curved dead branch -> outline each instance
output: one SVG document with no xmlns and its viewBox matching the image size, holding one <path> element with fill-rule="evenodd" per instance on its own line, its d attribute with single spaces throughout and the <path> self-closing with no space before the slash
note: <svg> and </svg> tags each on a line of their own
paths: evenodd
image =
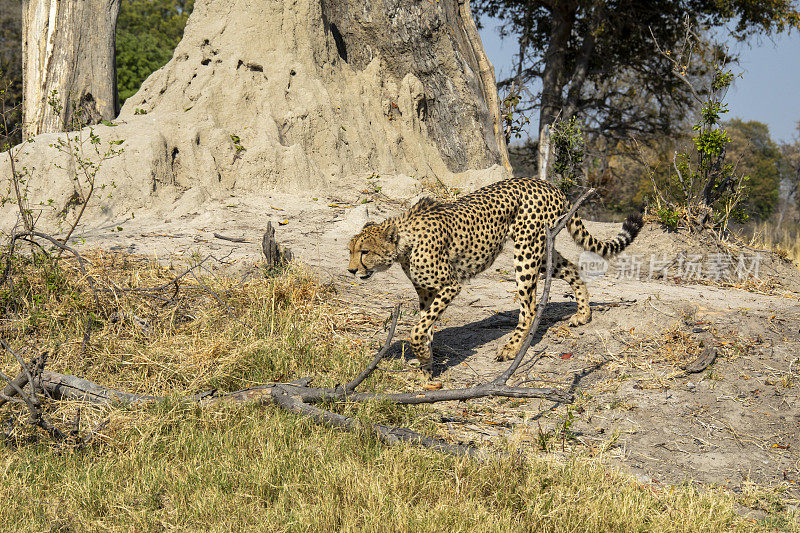
<svg viewBox="0 0 800 533">
<path fill-rule="evenodd" d="M 395 307 L 391 316 L 391 322 L 386 341 L 383 346 L 374 357 L 362 373 L 344 387 L 344 392 L 351 393 L 374 371 L 389 349 L 396 327 L 400 312 L 400 304 L 397 304 Z"/>
<path fill-rule="evenodd" d="M 459 456 L 476 456 L 481 452 L 473 446 L 449 443 L 443 440 L 422 435 L 410 429 L 363 422 L 353 418 L 318 408 L 305 402 L 300 395 L 292 394 L 296 391 L 284 385 L 277 385 L 272 389 L 271 396 L 275 403 L 285 410 L 308 417 L 316 423 L 324 426 L 345 429 L 352 431 L 364 431 L 372 434 L 388 445 L 393 445 L 405 443 L 436 450 L 446 453 Z"/>
<path fill-rule="evenodd" d="M 310 387 L 310 377 L 288 383 L 273 383 L 225 394 L 210 391 L 186 399 L 193 401 L 227 401 L 241 403 L 274 403 L 283 409 L 309 418 L 316 423 L 330 427 L 369 432 L 387 444 L 408 443 L 457 455 L 475 456 L 480 453 L 476 448 L 425 436 L 408 429 L 368 423 L 311 405 L 327 401 L 347 400 L 351 402 L 386 401 L 402 405 L 414 405 L 450 401 L 462 401 L 487 397 L 540 398 L 559 403 L 571 402 L 573 398 L 571 391 L 548 388 L 517 387 L 506 385 L 521 364 L 539 326 L 548 303 L 553 271 L 553 249 L 555 238 L 573 216 L 579 207 L 596 189 L 588 189 L 572 206 L 553 228 L 545 228 L 547 239 L 546 254 L 546 272 L 543 294 L 538 304 L 532 325 L 520 349 L 509 367 L 492 381 L 467 388 L 403 393 L 378 393 L 356 392 L 356 388 L 372 374 L 388 351 L 395 332 L 400 312 L 399 304 L 393 309 L 385 343 L 359 375 L 347 384 L 333 388 Z M 135 394 L 113 390 L 81 378 L 38 369 L 32 373 L 21 360 L 22 372 L 14 379 L 0 375 L 8 384 L 0 394 L 0 406 L 15 394 L 22 395 L 34 414 L 36 406 L 29 406 L 33 396 L 23 393 L 24 386 L 33 380 L 53 397 L 84 401 L 97 404 L 130 403 L 142 403 L 164 400 L 157 396 Z M 83 269 L 83 260 L 77 252 L 53 238 L 37 232 L 22 232 L 15 235 L 41 237 L 76 256 L 80 268 L 95 289 L 94 281 Z M 43 427 L 52 433 L 55 428 L 44 426 Z M 181 276 L 193 273 L 191 268 Z M 5 343 L 3 347 L 14 353 Z"/>
</svg>

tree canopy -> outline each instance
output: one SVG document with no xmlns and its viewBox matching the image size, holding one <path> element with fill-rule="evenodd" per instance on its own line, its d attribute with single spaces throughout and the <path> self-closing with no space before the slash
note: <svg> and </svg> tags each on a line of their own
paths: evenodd
<svg viewBox="0 0 800 533">
<path fill-rule="evenodd" d="M 0 121 L 0 150 L 7 144 L 15 144 L 19 142 L 21 137 L 17 127 L 21 118 L 22 88 L 21 34 L 22 26 L 20 5 L 18 1 L 12 0 L 0 0 L 0 65 L 0 111 L 3 115 L 4 120 Z M 4 131 L 8 127 L 8 132 Z"/>
<path fill-rule="evenodd" d="M 671 68 L 670 62 L 660 53 L 656 43 L 664 50 L 673 50 L 682 40 L 686 28 L 727 28 L 734 38 L 744 40 L 756 34 L 768 34 L 799 27 L 800 12 L 792 0 L 670 0 L 657 2 L 580 0 L 476 0 L 475 7 L 477 15 L 495 17 L 501 21 L 501 33 L 519 38 L 519 51 L 516 58 L 517 69 L 510 78 L 498 82 L 499 87 L 542 85 L 539 93 L 529 91 L 522 111 L 539 108 L 539 131 L 557 117 L 567 119 L 576 114 L 582 114 L 587 130 L 621 138 L 633 133 L 639 136 L 671 133 L 692 102 L 691 93 Z"/>
<path fill-rule="evenodd" d="M 782 156 L 780 148 L 771 138 L 767 124 L 756 121 L 744 121 L 740 119 L 733 119 L 724 124 L 731 141 L 728 146 L 728 156 L 736 166 L 736 171 L 748 177 L 746 198 L 744 198 L 742 208 L 748 214 L 759 219 L 766 219 L 771 215 L 777 204 L 782 170 Z"/>
<path fill-rule="evenodd" d="M 127 0 L 122 3 L 117 25 L 116 63 L 117 67 L 117 83 L 121 102 L 136 93 L 144 80 L 153 72 L 168 62 L 182 36 L 187 19 L 193 8 L 194 0 Z"/>
</svg>

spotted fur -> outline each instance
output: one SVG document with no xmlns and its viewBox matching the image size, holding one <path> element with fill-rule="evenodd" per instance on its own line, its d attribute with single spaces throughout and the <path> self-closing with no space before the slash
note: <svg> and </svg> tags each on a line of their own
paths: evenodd
<svg viewBox="0 0 800 533">
<path fill-rule="evenodd" d="M 546 268 L 544 257 L 546 241 L 545 226 L 552 227 L 569 207 L 565 194 L 547 182 L 530 178 L 513 178 L 492 184 L 451 203 L 439 202 L 429 198 L 422 199 L 407 212 L 378 224 L 369 223 L 349 242 L 350 262 L 347 270 L 365 280 L 398 261 L 418 293 L 421 317 L 411 334 L 411 348 L 426 372 L 430 374 L 432 329 L 434 322 L 461 290 L 461 283 L 488 268 L 501 251 L 508 236 L 514 241 L 514 265 L 520 308 L 518 324 L 509 341 L 499 352 L 497 359 L 502 361 L 515 357 L 532 323 L 538 275 Z M 618 237 L 601 242 L 590 235 L 577 215 L 573 216 L 566 226 L 575 242 L 584 248 L 607 258 L 619 253 L 633 241 L 642 226 L 641 215 L 628 216 Z M 575 293 L 579 311 L 570 319 L 570 326 L 586 324 L 591 318 L 588 293 L 576 266 L 554 251 L 554 276 L 568 282 Z"/>
</svg>

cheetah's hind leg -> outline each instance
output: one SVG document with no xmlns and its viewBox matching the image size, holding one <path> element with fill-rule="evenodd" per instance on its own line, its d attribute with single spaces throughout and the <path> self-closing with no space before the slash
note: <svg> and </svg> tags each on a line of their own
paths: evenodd
<svg viewBox="0 0 800 533">
<path fill-rule="evenodd" d="M 516 273 L 516 284 L 520 307 L 519 319 L 517 326 L 513 332 L 509 341 L 505 344 L 496 357 L 496 361 L 507 361 L 515 358 L 528 334 L 533 322 L 536 291 L 541 253 L 543 246 L 541 239 L 533 241 L 520 240 L 515 246 L 514 264 Z"/>
<path fill-rule="evenodd" d="M 589 296 L 587 288 L 581 277 L 577 267 L 554 250 L 553 263 L 554 261 L 553 277 L 566 281 L 570 286 L 574 293 L 578 307 L 577 312 L 569 319 L 569 326 L 574 327 L 588 323 L 591 319 L 591 309 L 589 303 Z M 546 265 L 543 260 L 540 270 L 543 275 L 546 273 Z"/>
</svg>

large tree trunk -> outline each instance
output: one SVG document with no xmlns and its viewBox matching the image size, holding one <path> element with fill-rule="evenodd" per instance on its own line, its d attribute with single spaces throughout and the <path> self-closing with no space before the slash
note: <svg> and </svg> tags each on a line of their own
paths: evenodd
<svg viewBox="0 0 800 533">
<path fill-rule="evenodd" d="M 113 119 L 120 109 L 116 88 L 115 49 L 115 30 L 121 0 L 22 0 L 23 31 L 23 137 L 28 138 L 40 133 L 62 131 L 80 125 Z M 59 105 L 48 103 L 55 94 Z"/>
<path fill-rule="evenodd" d="M 559 6 L 552 10 L 553 18 L 549 45 L 544 57 L 545 65 L 542 80 L 541 107 L 540 106 L 539 129 L 540 133 L 547 126 L 551 125 L 558 115 L 562 106 L 562 92 L 566 77 L 566 65 L 567 45 L 574 22 L 574 9 Z"/>
</svg>

